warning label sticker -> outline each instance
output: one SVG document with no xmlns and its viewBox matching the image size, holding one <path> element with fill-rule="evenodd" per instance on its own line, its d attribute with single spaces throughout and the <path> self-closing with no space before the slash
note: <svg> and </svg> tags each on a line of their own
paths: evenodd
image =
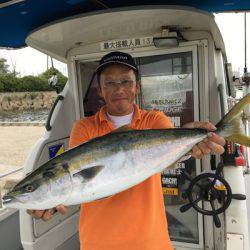
<svg viewBox="0 0 250 250">
<path fill-rule="evenodd" d="M 58 144 L 56 145 L 50 146 L 49 149 L 49 158 L 51 159 L 61 154 L 65 151 L 64 146 L 64 144 Z"/>
</svg>

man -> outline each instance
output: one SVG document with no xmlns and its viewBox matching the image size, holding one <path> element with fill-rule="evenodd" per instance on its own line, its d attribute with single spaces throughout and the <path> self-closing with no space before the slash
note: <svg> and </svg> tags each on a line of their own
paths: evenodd
<svg viewBox="0 0 250 250">
<path fill-rule="evenodd" d="M 82 250 L 168 250 L 173 249 L 168 233 L 161 184 L 160 174 L 156 174 L 143 182 L 131 188 L 111 197 L 93 202 L 82 204 L 79 225 L 79 236 Z M 102 58 L 96 72 L 99 85 L 99 89 L 100 95 L 104 98 L 106 105 L 98 112 L 93 116 L 81 119 L 75 123 L 70 136 L 70 147 L 74 147 L 91 139 L 109 133 L 117 128 L 127 124 L 133 129 L 152 129 L 171 128 L 172 125 L 169 120 L 162 112 L 141 110 L 134 102 L 140 90 L 140 82 L 138 69 L 132 57 L 128 54 L 120 52 L 111 52 Z M 210 132 L 210 137 L 192 148 L 191 155 L 199 159 L 212 151 L 221 154 L 224 150 L 225 139 Z M 53 210 L 48 210 L 44 211 L 27 211 L 37 218 L 41 218 L 46 221 L 52 217 Z M 205 128 L 211 131 L 216 129 L 210 122 L 194 122 L 185 125 L 185 127 L 200 127 Z M 67 211 L 66 207 L 58 205 L 57 210 L 63 214 Z"/>
</svg>

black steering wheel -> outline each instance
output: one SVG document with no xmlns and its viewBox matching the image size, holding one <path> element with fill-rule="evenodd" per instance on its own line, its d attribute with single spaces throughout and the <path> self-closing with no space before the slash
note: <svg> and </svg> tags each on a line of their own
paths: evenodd
<svg viewBox="0 0 250 250">
<path fill-rule="evenodd" d="M 197 211 L 204 215 L 213 216 L 214 222 L 216 227 L 221 227 L 221 223 L 219 219 L 218 214 L 223 213 L 229 206 L 232 200 L 232 199 L 241 200 L 245 200 L 246 196 L 242 194 L 233 194 L 230 186 L 228 183 L 221 175 L 223 168 L 223 163 L 219 163 L 216 169 L 215 173 L 203 173 L 199 175 L 194 178 L 184 171 L 182 171 L 182 176 L 186 179 L 190 181 L 188 188 L 184 191 L 182 195 L 183 199 L 188 199 L 189 203 L 182 206 L 180 209 L 181 212 L 185 212 L 192 207 Z M 204 209 L 201 204 L 197 203 L 201 201 L 210 203 L 210 209 Z"/>
</svg>

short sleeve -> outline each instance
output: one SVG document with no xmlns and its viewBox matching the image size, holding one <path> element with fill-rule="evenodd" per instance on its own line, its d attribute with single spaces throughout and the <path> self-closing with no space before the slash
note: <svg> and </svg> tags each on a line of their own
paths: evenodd
<svg viewBox="0 0 250 250">
<path fill-rule="evenodd" d="M 69 143 L 69 148 L 75 147 L 85 142 L 86 142 L 91 139 L 88 132 L 87 126 L 84 125 L 84 121 L 82 120 L 78 120 L 80 121 L 76 121 L 73 126 L 71 131 Z"/>
<path fill-rule="evenodd" d="M 152 121 L 153 119 L 152 128 L 155 129 L 159 129 L 172 128 L 174 127 L 170 120 L 163 112 L 157 111 L 153 111 L 153 117 Z"/>
</svg>

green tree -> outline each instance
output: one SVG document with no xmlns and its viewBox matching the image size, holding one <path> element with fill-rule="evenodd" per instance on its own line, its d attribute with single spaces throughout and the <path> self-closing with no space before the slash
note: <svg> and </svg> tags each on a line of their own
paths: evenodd
<svg viewBox="0 0 250 250">
<path fill-rule="evenodd" d="M 0 58 L 0 75 L 7 74 L 9 73 L 9 68 L 8 70 L 9 66 L 6 62 L 8 61 L 4 58 Z"/>
<path fill-rule="evenodd" d="M 20 78 L 19 82 L 19 86 L 18 91 L 30 91 L 28 92 L 37 91 L 45 91 L 50 90 L 49 85 L 48 87 L 47 81 L 39 77 L 35 76 L 25 76 L 21 78 Z"/>
<path fill-rule="evenodd" d="M 6 60 L 4 59 L 0 62 L 2 62 L 2 68 L 0 65 L 0 70 L 3 69 L 0 72 L 0 92 L 23 92 L 30 91 L 28 92 L 37 91 L 53 91 L 54 89 L 49 85 L 48 80 L 52 75 L 53 77 L 54 72 L 56 73 L 58 80 L 57 88 L 60 92 L 63 89 L 67 81 L 67 77 L 64 76 L 60 71 L 51 69 L 51 68 L 38 76 L 31 76 L 17 77 L 17 75 L 14 70 L 14 73 L 8 71 L 8 65 L 6 65 Z"/>
<path fill-rule="evenodd" d="M 12 92 L 19 91 L 19 78 L 17 78 L 11 74 L 0 74 L 0 92 Z"/>
<path fill-rule="evenodd" d="M 2 78 L 0 74 L 0 92 L 4 92 L 4 81 L 3 83 Z"/>
</svg>

